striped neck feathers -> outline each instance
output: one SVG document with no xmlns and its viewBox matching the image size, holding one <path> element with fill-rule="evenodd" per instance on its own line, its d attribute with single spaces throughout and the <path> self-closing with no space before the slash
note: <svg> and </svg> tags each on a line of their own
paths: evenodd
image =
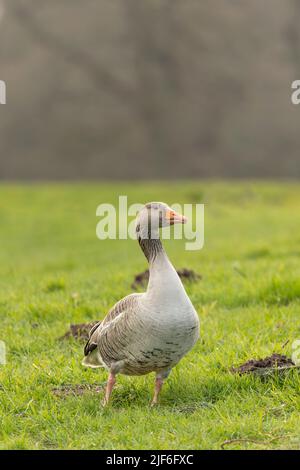
<svg viewBox="0 0 300 470">
<path fill-rule="evenodd" d="M 150 228 L 143 229 L 143 228 L 139 223 L 136 228 L 137 238 L 140 246 L 143 252 L 149 263 L 153 263 L 156 259 L 159 254 L 165 253 L 159 235 L 159 229 L 155 230 Z"/>
</svg>

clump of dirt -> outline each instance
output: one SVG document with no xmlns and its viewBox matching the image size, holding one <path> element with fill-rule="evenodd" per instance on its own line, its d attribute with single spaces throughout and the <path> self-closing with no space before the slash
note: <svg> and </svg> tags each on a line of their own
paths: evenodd
<svg viewBox="0 0 300 470">
<path fill-rule="evenodd" d="M 70 395 L 76 396 L 80 396 L 86 393 L 90 392 L 97 393 L 101 392 L 105 384 L 101 385 L 97 384 L 90 385 L 92 384 L 76 384 L 74 385 L 70 384 L 66 384 L 59 387 L 56 387 L 52 389 L 52 391 L 55 396 L 61 397 L 72 396 Z"/>
<path fill-rule="evenodd" d="M 237 367 L 232 367 L 231 372 L 240 374 L 260 372 L 263 373 L 265 369 L 266 371 L 269 369 L 287 368 L 295 366 L 294 362 L 291 359 L 284 355 L 275 353 L 263 359 L 252 359 Z"/>
<path fill-rule="evenodd" d="M 185 280 L 195 282 L 202 279 L 202 276 L 194 271 L 186 268 L 183 268 L 177 271 L 177 272 L 179 276 L 182 280 Z"/>
<path fill-rule="evenodd" d="M 59 338 L 61 340 L 66 339 L 70 337 L 73 337 L 78 340 L 88 340 L 89 336 L 89 333 L 91 329 L 98 321 L 94 321 L 89 323 L 74 324 L 70 324 L 70 328 L 63 336 Z"/>
<path fill-rule="evenodd" d="M 179 277 L 183 280 L 194 282 L 198 280 L 202 279 L 202 276 L 196 273 L 195 271 L 187 269 L 188 268 L 184 268 L 177 271 Z M 147 283 L 149 279 L 149 270 L 145 270 L 144 272 L 140 273 L 135 276 L 134 281 L 131 286 L 134 290 L 135 289 L 139 287 L 144 287 Z"/>
<path fill-rule="evenodd" d="M 134 281 L 131 286 L 133 288 L 131 289 L 136 289 L 137 287 L 146 285 L 149 279 L 149 270 L 145 270 L 145 271 L 136 275 L 135 276 Z"/>
</svg>

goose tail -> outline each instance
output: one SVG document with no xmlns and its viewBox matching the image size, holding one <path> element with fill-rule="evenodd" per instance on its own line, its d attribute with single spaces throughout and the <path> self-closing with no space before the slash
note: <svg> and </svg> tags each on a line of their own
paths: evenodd
<svg viewBox="0 0 300 470">
<path fill-rule="evenodd" d="M 84 367 L 97 368 L 105 367 L 98 353 L 96 348 L 95 350 L 90 353 L 86 356 L 84 358 L 82 361 L 82 364 Z"/>
</svg>

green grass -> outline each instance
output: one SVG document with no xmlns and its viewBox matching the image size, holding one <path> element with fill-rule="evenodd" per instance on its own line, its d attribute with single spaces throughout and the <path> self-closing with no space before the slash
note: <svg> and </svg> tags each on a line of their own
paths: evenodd
<svg viewBox="0 0 300 470">
<path fill-rule="evenodd" d="M 5 185 L 0 186 L 0 337 L 7 345 L 7 365 L 0 367 L 0 448 L 19 449 L 77 448 L 96 449 L 219 449 L 223 441 L 230 439 L 243 439 L 227 448 L 300 448 L 300 375 L 295 371 L 265 379 L 251 376 L 233 376 L 228 369 L 251 358 L 269 355 L 275 351 L 291 355 L 292 341 L 300 338 L 300 186 L 295 184 L 257 183 L 180 182 L 171 184 L 110 184 L 39 185 L 35 186 Z M 102 318 L 115 302 L 132 291 L 131 286 L 135 274 L 147 268 L 145 260 L 135 241 L 99 241 L 96 237 L 96 207 L 103 202 L 117 203 L 118 194 L 128 194 L 130 203 L 162 200 L 168 203 L 205 202 L 205 245 L 203 250 L 195 252 L 184 251 L 184 241 L 172 240 L 165 243 L 169 256 L 177 268 L 191 268 L 202 275 L 202 280 L 185 286 L 201 318 L 201 340 L 173 371 L 163 389 L 160 405 L 154 410 L 149 407 L 153 386 L 153 375 L 136 378 L 120 376 L 109 408 L 101 409 L 101 394 L 89 393 L 79 396 L 56 397 L 51 389 L 67 384 L 103 384 L 106 379 L 106 371 L 81 368 L 82 344 L 73 339 L 58 341 L 71 324 Z M 290 341 L 282 351 L 282 344 Z"/>
</svg>

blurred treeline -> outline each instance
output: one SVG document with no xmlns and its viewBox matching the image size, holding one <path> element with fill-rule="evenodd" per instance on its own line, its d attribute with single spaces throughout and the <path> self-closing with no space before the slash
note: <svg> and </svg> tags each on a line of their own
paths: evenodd
<svg viewBox="0 0 300 470">
<path fill-rule="evenodd" d="M 300 0 L 43 0 L 0 0 L 0 78 L 7 83 L 7 104 L 0 107 L 0 178 L 5 179 L 174 178 L 227 177 L 300 177 L 300 108 L 291 104 L 291 82 L 300 78 Z"/>
</svg>

